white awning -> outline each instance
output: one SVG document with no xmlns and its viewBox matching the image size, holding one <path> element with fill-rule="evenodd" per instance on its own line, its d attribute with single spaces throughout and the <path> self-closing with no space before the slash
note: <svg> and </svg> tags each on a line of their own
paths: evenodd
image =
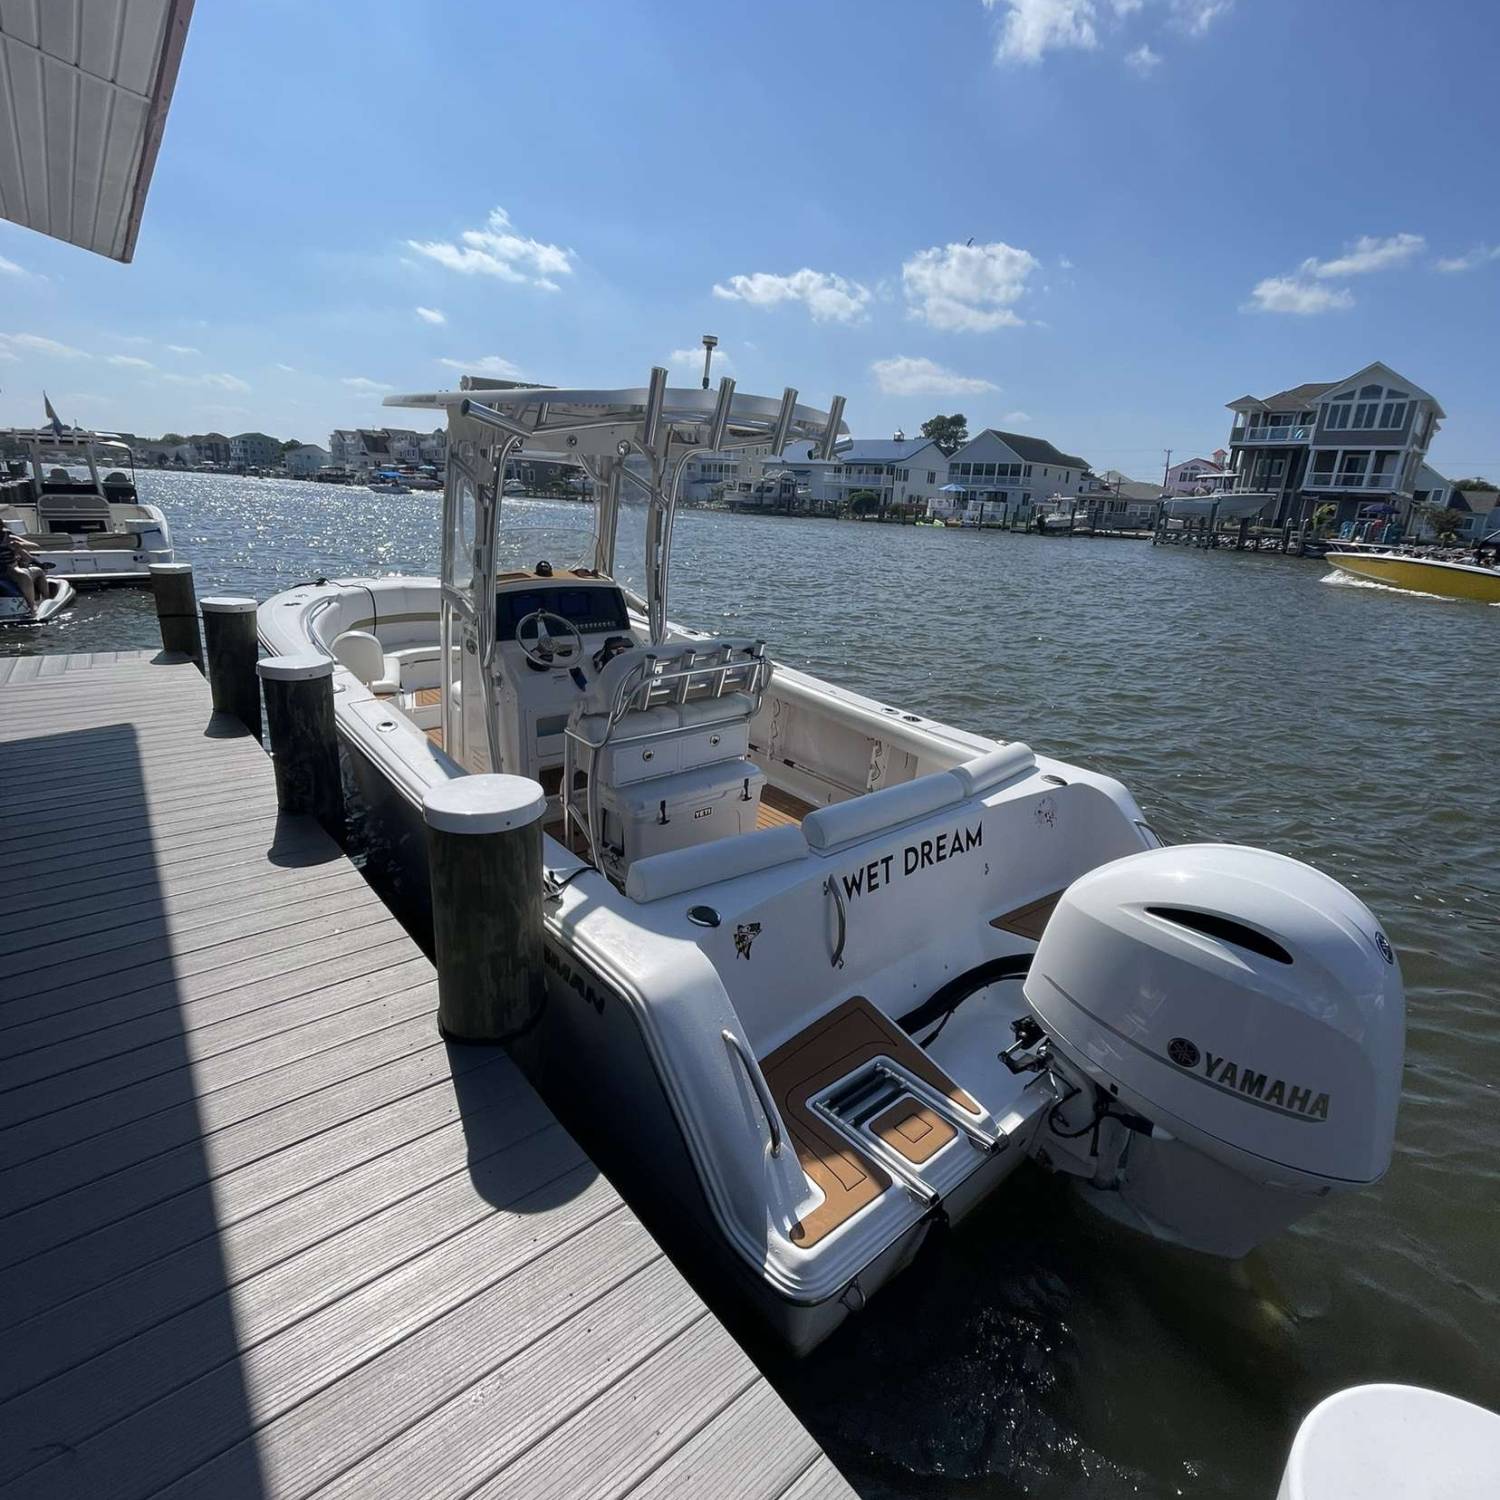
<svg viewBox="0 0 1500 1500">
<path fill-rule="evenodd" d="M 0 0 L 0 102 L 8 106 L 0 109 L 0 215 L 22 225 L 123 262 L 131 260 L 192 10 L 192 0 Z"/>
</svg>

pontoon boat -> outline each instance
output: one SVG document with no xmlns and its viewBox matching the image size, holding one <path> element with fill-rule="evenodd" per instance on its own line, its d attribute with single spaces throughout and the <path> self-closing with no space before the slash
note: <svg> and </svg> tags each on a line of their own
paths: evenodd
<svg viewBox="0 0 1500 1500">
<path fill-rule="evenodd" d="M 138 500 L 131 449 L 125 444 L 81 429 L 13 430 L 0 435 L 0 445 L 23 446 L 31 480 L 29 496 L 0 503 L 0 525 L 34 543 L 39 561 L 53 565 L 53 576 L 78 585 L 149 584 L 149 565 L 174 560 L 168 525 L 159 507 Z M 25 472 L 16 464 L 16 478 Z"/>
<path fill-rule="evenodd" d="M 1393 951 L 1373 914 L 1336 882 L 1284 857 L 1228 846 L 1161 847 L 1127 790 L 1109 777 L 960 729 L 774 663 L 761 641 L 679 627 L 667 615 L 673 527 L 684 466 L 697 454 L 807 440 L 831 459 L 844 432 L 841 397 L 825 412 L 782 398 L 669 387 L 660 368 L 644 389 L 517 389 L 390 397 L 387 405 L 446 410 L 449 439 L 440 578 L 372 577 L 299 586 L 260 606 L 260 640 L 274 654 L 319 650 L 334 659 L 336 725 L 385 840 L 421 865 L 423 794 L 449 778 L 497 770 L 536 779 L 549 799 L 544 848 L 547 1005 L 516 1049 L 566 1118 L 587 1117 L 612 1175 L 663 1224 L 681 1227 L 798 1351 L 814 1346 L 910 1261 L 928 1234 L 960 1220 L 1028 1158 L 1076 1178 L 1094 1203 L 1130 1226 L 1202 1251 L 1237 1256 L 1338 1191 L 1377 1180 L 1390 1160 L 1403 1052 L 1403 993 Z M 506 467 L 517 454 L 573 460 L 592 481 L 594 530 L 586 556 L 515 555 L 501 521 L 546 503 L 505 498 Z M 645 593 L 624 587 L 615 565 L 628 485 L 644 500 Z M 956 677 L 984 673 L 955 628 L 945 664 Z"/>
</svg>

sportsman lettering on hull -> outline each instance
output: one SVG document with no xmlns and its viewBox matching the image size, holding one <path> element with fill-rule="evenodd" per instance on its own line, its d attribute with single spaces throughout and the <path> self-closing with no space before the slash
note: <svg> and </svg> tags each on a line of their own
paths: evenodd
<svg viewBox="0 0 1500 1500">
<path fill-rule="evenodd" d="M 899 854 L 892 853 L 870 861 L 852 873 L 840 877 L 846 897 L 851 900 L 860 895 L 873 893 L 899 876 L 904 878 L 982 846 L 983 826 L 981 822 L 969 828 L 957 827 L 950 833 L 942 833 L 906 846 Z"/>
</svg>

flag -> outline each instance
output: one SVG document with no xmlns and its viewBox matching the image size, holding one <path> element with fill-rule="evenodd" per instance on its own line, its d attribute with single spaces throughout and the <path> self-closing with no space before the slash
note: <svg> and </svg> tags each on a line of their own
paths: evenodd
<svg viewBox="0 0 1500 1500">
<path fill-rule="evenodd" d="M 63 436 L 63 425 L 44 390 L 44 404 L 46 415 L 49 420 L 54 436 Z"/>
</svg>

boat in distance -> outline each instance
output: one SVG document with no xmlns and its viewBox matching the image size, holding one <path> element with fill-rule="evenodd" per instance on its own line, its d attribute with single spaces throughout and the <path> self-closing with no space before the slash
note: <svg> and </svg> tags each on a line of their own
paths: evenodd
<svg viewBox="0 0 1500 1500">
<path fill-rule="evenodd" d="M 332 658 L 335 724 L 383 844 L 423 872 L 423 798 L 455 777 L 498 772 L 533 779 L 546 797 L 542 846 L 546 1003 L 512 1047 L 562 1117 L 585 1124 L 599 1162 L 673 1242 L 707 1256 L 715 1286 L 748 1302 L 796 1352 L 813 1348 L 909 1263 L 930 1233 L 961 1220 L 1028 1160 L 1073 1178 L 1093 1205 L 1136 1230 L 1207 1253 L 1238 1256 L 1336 1193 L 1378 1180 L 1390 1160 L 1404 1048 L 1404 997 L 1395 953 L 1372 912 L 1330 877 L 1278 855 L 1227 845 L 1163 846 L 1117 780 L 869 697 L 774 661 L 762 641 L 677 625 L 667 611 L 674 527 L 684 467 L 697 454 L 807 442 L 832 459 L 845 435 L 840 397 L 825 412 L 782 397 L 672 387 L 658 368 L 644 387 L 616 390 L 483 388 L 388 398 L 387 405 L 445 410 L 449 433 L 440 576 L 320 580 L 267 599 L 257 618 L 265 651 Z M 506 497 L 507 466 L 521 455 L 574 462 L 590 481 L 592 529 L 578 555 L 522 553 L 508 524 L 539 504 Z M 644 529 L 644 592 L 617 576 L 615 543 L 627 515 Z M 955 645 L 951 672 L 983 672 Z"/>
<path fill-rule="evenodd" d="M 1500 604 L 1500 568 L 1418 555 L 1394 550 L 1348 549 L 1327 552 L 1326 559 L 1339 572 L 1400 589 L 1452 598 Z"/>
</svg>

